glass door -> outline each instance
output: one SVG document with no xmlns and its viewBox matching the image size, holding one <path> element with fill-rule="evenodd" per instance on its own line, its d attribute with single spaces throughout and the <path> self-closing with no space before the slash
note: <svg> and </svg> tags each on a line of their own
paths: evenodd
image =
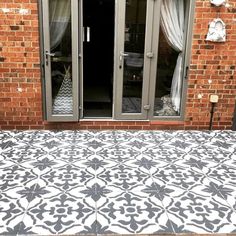
<svg viewBox="0 0 236 236">
<path fill-rule="evenodd" d="M 79 29 L 78 24 L 78 0 L 42 0 L 43 20 L 43 32 L 44 54 L 45 81 L 46 99 L 46 105 L 47 121 L 77 121 L 79 117 L 79 100 L 78 96 L 79 68 L 79 43 L 78 33 Z"/>
<path fill-rule="evenodd" d="M 150 62 L 153 56 L 151 45 L 153 10 L 154 1 L 148 0 L 119 0 L 118 2 L 116 34 L 117 38 L 116 47 L 116 69 L 115 67 L 116 81 L 115 86 L 116 90 L 115 111 L 115 118 L 120 119 L 147 119 L 147 115 L 150 108 L 148 101 L 149 78 L 150 68 Z"/>
</svg>

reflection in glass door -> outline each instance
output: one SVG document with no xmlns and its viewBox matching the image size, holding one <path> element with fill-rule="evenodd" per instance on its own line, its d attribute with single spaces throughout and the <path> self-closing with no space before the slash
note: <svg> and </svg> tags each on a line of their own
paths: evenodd
<svg viewBox="0 0 236 236">
<path fill-rule="evenodd" d="M 135 0 L 131 1 L 126 1 L 125 27 L 124 53 L 119 55 L 124 58 L 123 86 L 122 109 L 122 113 L 141 113 L 142 97 L 143 72 L 144 62 L 145 38 L 146 14 L 147 0 Z"/>
<path fill-rule="evenodd" d="M 160 21 L 157 28 L 154 29 L 153 38 L 153 50 L 157 56 L 153 61 L 152 67 L 154 71 L 150 87 L 151 104 L 153 108 L 152 114 L 150 116 L 159 118 L 160 117 L 174 117 L 178 118 L 181 114 L 183 92 L 188 72 L 188 54 L 187 49 L 190 44 L 189 40 L 191 37 L 188 30 L 191 17 L 191 13 L 193 10 L 194 1 L 181 0 L 175 1 L 162 0 L 156 7 L 156 13 L 159 9 L 158 17 Z M 154 19 L 155 23 L 159 21 Z"/>
<path fill-rule="evenodd" d="M 152 11 L 150 11 L 152 3 L 151 1 L 143 0 L 121 0 L 119 3 L 119 8 L 118 19 L 120 27 L 117 32 L 119 32 L 117 53 L 119 62 L 117 66 L 117 86 L 116 90 L 117 98 L 117 113 L 116 111 L 117 118 L 134 119 L 146 119 L 148 108 L 147 100 L 148 94 L 148 70 L 150 59 L 146 55 L 149 50 L 151 34 L 151 25 Z"/>
<path fill-rule="evenodd" d="M 69 121 L 78 120 L 78 53 L 77 55 L 78 49 L 77 43 L 78 37 L 78 30 L 71 30 L 76 29 L 73 25 L 77 25 L 78 15 L 78 11 L 73 11 L 78 7 L 76 1 L 72 0 L 47 0 L 43 1 L 43 15 L 44 37 L 44 57 L 45 61 L 44 65 L 45 69 L 46 89 L 47 121 Z"/>
</svg>

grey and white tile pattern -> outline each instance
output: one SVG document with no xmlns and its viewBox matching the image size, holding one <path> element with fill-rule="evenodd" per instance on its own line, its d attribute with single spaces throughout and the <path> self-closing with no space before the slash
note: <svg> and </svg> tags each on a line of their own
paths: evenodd
<svg viewBox="0 0 236 236">
<path fill-rule="evenodd" d="M 190 233 L 229 233 L 236 232 L 236 133 L 231 131 L 214 131 L 210 132 L 190 131 L 28 131 L 22 132 L 0 131 L 0 235 L 9 235 L 38 234 L 42 235 L 63 234 L 126 234 Z"/>
</svg>

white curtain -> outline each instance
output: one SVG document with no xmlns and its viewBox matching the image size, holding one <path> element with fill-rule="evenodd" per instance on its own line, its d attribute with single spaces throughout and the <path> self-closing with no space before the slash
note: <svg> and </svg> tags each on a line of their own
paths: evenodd
<svg viewBox="0 0 236 236">
<path fill-rule="evenodd" d="M 179 53 L 177 61 L 172 80 L 171 91 L 171 100 L 175 111 L 179 112 L 180 110 L 181 95 L 182 79 L 181 75 L 182 73 L 182 66 L 183 58 L 182 53 L 183 49 L 184 29 L 184 0 L 163 0 L 161 8 L 161 26 L 166 39 L 170 46 Z"/>
<path fill-rule="evenodd" d="M 69 0 L 50 0 L 49 8 L 50 20 L 50 40 L 51 50 L 57 47 L 60 43 L 65 33 L 67 27 L 70 20 L 71 8 L 71 1 Z"/>
</svg>

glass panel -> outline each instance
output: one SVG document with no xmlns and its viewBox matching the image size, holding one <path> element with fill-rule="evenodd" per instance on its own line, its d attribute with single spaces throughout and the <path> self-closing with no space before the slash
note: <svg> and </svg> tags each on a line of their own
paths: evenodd
<svg viewBox="0 0 236 236">
<path fill-rule="evenodd" d="M 127 0 L 126 3 L 125 31 L 124 57 L 124 69 L 123 84 L 123 88 L 122 113 L 141 113 L 142 98 L 143 76 L 144 57 L 145 43 L 146 12 L 147 2 L 146 0 Z"/>
<path fill-rule="evenodd" d="M 162 28 L 160 27 L 159 39 L 158 58 L 157 68 L 156 87 L 155 95 L 154 112 L 154 116 L 175 116 L 179 114 L 175 111 L 171 101 L 170 95 L 171 89 L 172 79 L 178 56 L 179 53 L 174 50 L 168 43 L 162 31 Z"/>
<path fill-rule="evenodd" d="M 71 0 L 50 0 L 49 3 L 50 36 L 51 66 L 52 101 L 52 115 L 67 114 L 73 114 L 72 82 L 72 57 L 71 22 Z"/>
<path fill-rule="evenodd" d="M 161 3 L 165 6 L 162 8 L 163 12 L 161 12 L 163 21 L 161 22 L 162 26 L 159 31 L 158 61 L 157 65 L 156 86 L 155 91 L 154 112 L 154 116 L 179 116 L 180 114 L 181 101 L 182 91 L 182 78 L 183 56 L 183 47 L 185 20 L 184 12 L 186 7 L 186 0 L 180 0 L 177 5 L 173 2 L 175 4 L 167 4 L 166 0 Z M 172 10 L 178 14 L 169 14 L 170 8 L 174 8 Z"/>
</svg>

